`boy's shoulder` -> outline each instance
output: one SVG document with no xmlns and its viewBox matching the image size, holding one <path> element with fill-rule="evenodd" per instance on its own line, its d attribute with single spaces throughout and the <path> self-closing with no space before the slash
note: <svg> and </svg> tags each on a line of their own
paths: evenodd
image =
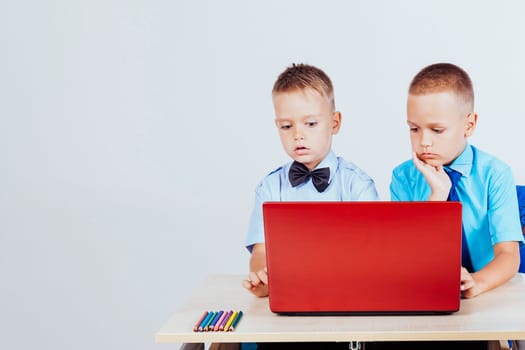
<svg viewBox="0 0 525 350">
<path fill-rule="evenodd" d="M 363 170 L 356 165 L 355 163 L 348 161 L 343 158 L 339 156 L 337 158 L 339 170 L 343 173 L 349 173 L 363 180 L 372 180 L 370 176 Z"/>
<path fill-rule="evenodd" d="M 509 165 L 495 156 L 480 149 L 474 146 L 471 146 L 473 153 L 473 163 L 477 165 L 478 168 L 491 170 L 495 171 L 499 171 L 505 169 L 510 169 Z"/>
<path fill-rule="evenodd" d="M 269 177 L 276 176 L 280 175 L 283 171 L 286 165 L 286 164 L 278 167 L 273 170 L 272 170 L 264 177 Z"/>
<path fill-rule="evenodd" d="M 265 175 L 260 182 L 258 186 L 276 184 L 280 183 L 281 179 L 281 176 L 283 176 L 287 163 L 276 168 Z"/>
</svg>

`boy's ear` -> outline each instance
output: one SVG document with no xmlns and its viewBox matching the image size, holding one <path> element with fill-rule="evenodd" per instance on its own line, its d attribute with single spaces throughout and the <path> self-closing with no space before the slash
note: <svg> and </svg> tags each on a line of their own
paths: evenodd
<svg viewBox="0 0 525 350">
<path fill-rule="evenodd" d="M 470 137 L 473 133 L 475 129 L 477 123 L 477 119 L 478 117 L 477 113 L 472 112 L 468 114 L 466 118 L 466 126 L 465 135 L 466 137 Z"/>
<path fill-rule="evenodd" d="M 334 134 L 334 135 L 338 133 L 341 126 L 342 115 L 341 112 L 337 111 L 333 113 L 332 120 L 332 134 Z"/>
</svg>

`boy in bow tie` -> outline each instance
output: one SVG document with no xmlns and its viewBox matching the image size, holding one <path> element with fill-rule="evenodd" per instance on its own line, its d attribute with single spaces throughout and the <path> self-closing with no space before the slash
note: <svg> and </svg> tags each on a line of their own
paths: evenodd
<svg viewBox="0 0 525 350">
<path fill-rule="evenodd" d="M 331 149 L 333 135 L 337 134 L 341 125 L 341 113 L 335 109 L 334 96 L 332 82 L 322 70 L 313 66 L 302 64 L 294 64 L 281 73 L 273 87 L 272 94 L 275 113 L 275 123 L 284 149 L 293 161 L 282 166 L 267 175 L 260 183 L 256 189 L 254 206 L 245 243 L 246 247 L 251 252 L 249 277 L 243 281 L 243 286 L 255 295 L 262 297 L 268 295 L 262 209 L 263 202 L 270 201 L 344 201 L 377 200 L 378 196 L 373 180 L 355 165 L 335 155 Z"/>
</svg>

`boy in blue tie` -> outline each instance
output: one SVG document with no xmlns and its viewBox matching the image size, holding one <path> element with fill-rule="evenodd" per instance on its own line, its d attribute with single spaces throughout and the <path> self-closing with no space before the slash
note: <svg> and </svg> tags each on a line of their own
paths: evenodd
<svg viewBox="0 0 525 350">
<path fill-rule="evenodd" d="M 411 82 L 407 103 L 407 119 L 412 147 L 412 159 L 403 163 L 394 169 L 390 187 L 392 200 L 444 200 L 455 195 L 463 205 L 463 224 L 465 253 L 461 276 L 463 297 L 470 298 L 503 284 L 517 272 L 520 261 L 519 247 L 522 237 L 515 185 L 510 167 L 501 161 L 469 144 L 466 139 L 473 134 L 477 121 L 477 115 L 474 111 L 474 95 L 471 80 L 465 71 L 455 65 L 444 63 L 428 66 L 419 72 Z M 451 178 L 457 181 L 455 188 L 451 188 Z"/>
<path fill-rule="evenodd" d="M 373 180 L 355 165 L 335 155 L 332 150 L 332 136 L 338 133 L 341 125 L 341 113 L 335 109 L 334 96 L 332 82 L 322 70 L 313 66 L 302 64 L 294 64 L 281 73 L 273 86 L 272 95 L 275 113 L 275 122 L 283 148 L 293 161 L 282 166 L 267 175 L 256 188 L 254 205 L 245 244 L 251 253 L 249 277 L 243 281 L 243 286 L 253 294 L 262 297 L 268 295 L 262 209 L 262 204 L 267 201 L 344 201 L 377 200 L 378 196 Z"/>
<path fill-rule="evenodd" d="M 471 81 L 467 73 L 459 67 L 449 63 L 440 63 L 425 67 L 413 79 L 410 85 L 407 103 L 407 118 L 412 148 L 412 158 L 394 169 L 390 188 L 392 201 L 435 201 L 458 200 L 462 203 L 463 244 L 461 275 L 461 292 L 464 298 L 472 298 L 504 283 L 516 274 L 520 263 L 519 246 L 522 236 L 518 212 L 516 189 L 510 167 L 501 161 L 469 144 L 467 140 L 474 132 L 478 117 L 474 110 L 474 95 Z M 461 349 L 487 349 L 487 342 L 460 342 Z M 429 348 L 450 346 L 451 342 L 444 344 L 428 342 L 423 344 L 418 342 L 409 345 L 415 348 Z M 383 344 L 389 349 L 397 348 L 392 344 Z M 400 348 L 407 349 L 407 344 L 396 344 Z M 420 230 L 425 234 L 423 225 Z M 369 346 L 374 349 L 379 347 Z"/>
</svg>

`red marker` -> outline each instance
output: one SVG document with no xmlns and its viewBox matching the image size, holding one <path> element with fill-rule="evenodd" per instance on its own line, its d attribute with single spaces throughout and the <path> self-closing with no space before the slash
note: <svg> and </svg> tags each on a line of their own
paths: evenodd
<svg viewBox="0 0 525 350">
<path fill-rule="evenodd" d="M 193 329 L 195 333 L 196 332 L 197 332 L 199 328 L 199 327 L 208 314 L 208 313 L 209 312 L 205 311 L 199 320 L 196 324 Z"/>
<path fill-rule="evenodd" d="M 210 311 L 199 326 L 198 328 L 198 332 L 203 332 L 204 330 L 205 325 L 209 324 L 208 323 L 208 322 L 213 315 L 215 313 L 212 311 Z"/>
</svg>

